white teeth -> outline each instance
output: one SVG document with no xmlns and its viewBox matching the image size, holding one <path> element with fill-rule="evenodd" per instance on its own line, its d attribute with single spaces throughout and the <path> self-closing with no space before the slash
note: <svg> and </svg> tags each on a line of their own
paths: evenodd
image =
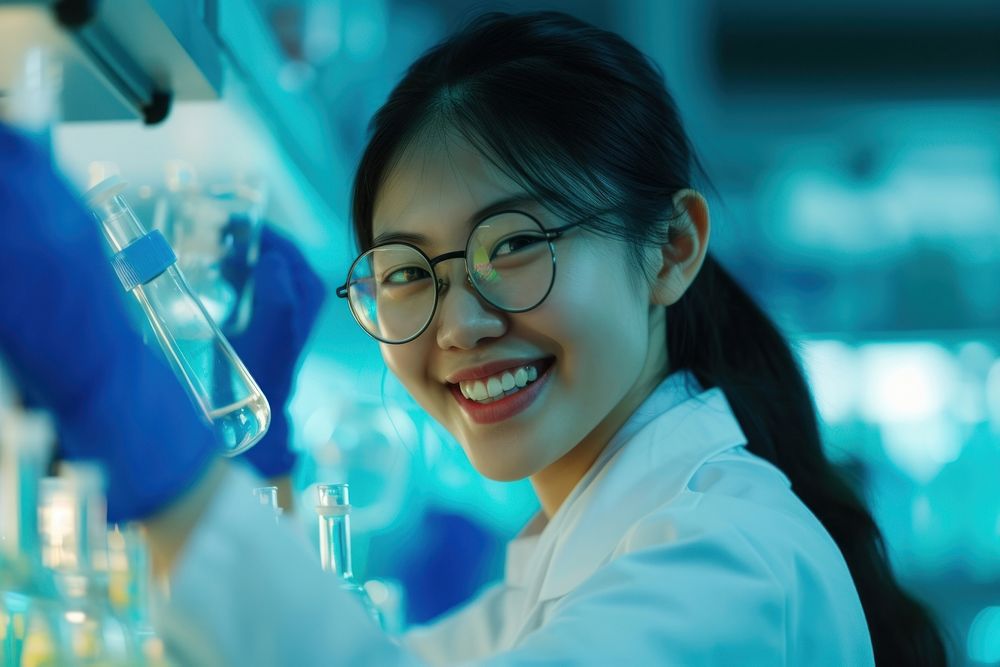
<svg viewBox="0 0 1000 667">
<path fill-rule="evenodd" d="M 473 400 L 481 401 L 489 397 L 486 385 L 481 381 L 478 380 L 474 382 L 469 397 Z"/>
<path fill-rule="evenodd" d="M 487 388 L 489 395 L 491 398 L 499 396 L 503 391 L 502 384 L 500 380 L 494 376 L 487 379 Z"/>
<path fill-rule="evenodd" d="M 487 378 L 485 382 L 483 380 L 465 381 L 459 383 L 460 391 L 465 398 L 479 402 L 490 402 L 514 393 L 538 378 L 538 371 L 532 366 L 518 367 L 514 372 L 509 371 Z"/>
<path fill-rule="evenodd" d="M 501 382 L 502 390 L 506 392 L 512 389 L 515 385 L 514 376 L 509 372 L 504 372 L 501 378 Z"/>
</svg>

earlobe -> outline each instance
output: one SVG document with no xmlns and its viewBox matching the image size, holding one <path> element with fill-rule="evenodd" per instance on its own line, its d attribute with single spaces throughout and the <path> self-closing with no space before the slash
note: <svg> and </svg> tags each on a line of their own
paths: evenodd
<svg viewBox="0 0 1000 667">
<path fill-rule="evenodd" d="M 700 193 L 692 189 L 684 189 L 676 193 L 673 198 L 675 214 L 668 223 L 669 239 L 658 251 L 659 268 L 652 286 L 651 301 L 658 305 L 671 305 L 680 299 L 697 276 L 706 256 L 710 232 L 710 220 L 707 201 Z"/>
</svg>

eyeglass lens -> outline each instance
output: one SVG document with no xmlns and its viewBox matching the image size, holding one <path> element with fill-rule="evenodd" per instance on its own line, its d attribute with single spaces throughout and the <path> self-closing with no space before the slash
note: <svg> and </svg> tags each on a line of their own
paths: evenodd
<svg viewBox="0 0 1000 667">
<path fill-rule="evenodd" d="M 521 213 L 507 212 L 485 219 L 476 226 L 468 240 L 466 260 L 471 281 L 482 297 L 495 307 L 511 312 L 521 312 L 536 307 L 544 299 L 551 287 L 554 275 L 554 259 L 551 246 L 539 224 L 531 217 Z M 348 294 L 352 310 L 362 327 L 376 338 L 385 342 L 402 342 L 413 338 L 425 328 L 433 316 L 437 294 L 436 280 L 428 259 L 415 248 L 400 244 L 389 244 L 371 249 L 357 261 L 348 280 Z"/>
</svg>

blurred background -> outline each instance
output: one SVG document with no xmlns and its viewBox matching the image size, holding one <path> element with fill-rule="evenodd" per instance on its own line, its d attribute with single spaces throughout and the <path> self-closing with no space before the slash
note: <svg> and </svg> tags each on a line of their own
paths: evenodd
<svg viewBox="0 0 1000 667">
<path fill-rule="evenodd" d="M 714 250 L 785 329 L 800 353 L 821 413 L 829 455 L 861 483 L 885 535 L 894 568 L 908 587 L 930 605 L 952 639 L 958 665 L 1000 664 L 1000 99 L 1000 3 L 993 0 L 841 0 L 806 4 L 789 0 L 577 0 L 482 2 L 451 0 L 116 0 L 112 2 L 0 3 L 0 84 L 8 84 L 28 44 L 48 40 L 66 57 L 61 118 L 52 135 L 57 161 L 82 191 L 97 160 L 116 164 L 141 215 L 154 217 L 157 200 L 181 174 L 205 185 L 252 181 L 262 193 L 263 218 L 295 237 L 331 288 L 342 283 L 354 254 L 347 216 L 351 175 L 366 140 L 367 122 L 410 62 L 452 29 L 483 10 L 558 9 L 621 33 L 662 67 L 713 186 Z M 303 364 L 292 406 L 295 444 L 302 454 L 295 476 L 302 524 L 314 535 L 313 483 L 348 481 L 352 488 L 355 567 L 374 595 L 393 596 L 408 623 L 426 622 L 467 598 L 502 573 L 503 546 L 538 509 L 528 483 L 499 484 L 481 479 L 448 434 L 427 417 L 386 370 L 375 344 L 355 325 L 344 302 L 332 297 L 325 308 Z"/>
</svg>

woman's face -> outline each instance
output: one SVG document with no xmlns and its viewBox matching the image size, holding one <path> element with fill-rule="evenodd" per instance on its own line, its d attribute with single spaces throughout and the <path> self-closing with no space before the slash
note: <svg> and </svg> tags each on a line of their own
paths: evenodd
<svg viewBox="0 0 1000 667">
<path fill-rule="evenodd" d="M 435 317 L 419 338 L 401 345 L 380 345 L 384 361 L 420 405 L 457 439 L 476 468 L 484 475 L 495 480 L 514 480 L 564 468 L 587 468 L 612 435 L 666 373 L 663 306 L 651 306 L 649 288 L 634 288 L 628 279 L 624 245 L 574 228 L 554 243 L 558 268 L 554 285 L 544 303 L 529 312 L 509 314 L 485 302 L 466 280 L 466 266 L 460 258 L 437 264 L 437 276 L 449 284 L 441 293 Z M 491 205 L 525 193 L 466 143 L 456 140 L 449 143 L 414 142 L 388 175 L 378 195 L 373 217 L 374 239 L 390 233 L 420 234 L 427 240 L 417 244 L 429 257 L 464 249 L 472 226 Z M 448 381 L 458 372 L 498 361 L 508 362 L 512 378 L 517 378 L 516 369 L 535 361 L 539 379 L 493 405 L 488 416 L 464 397 L 456 384 Z M 536 203 L 528 201 L 507 207 L 528 211 L 548 230 L 568 223 Z M 504 373 L 492 373 L 502 382 Z"/>
</svg>

